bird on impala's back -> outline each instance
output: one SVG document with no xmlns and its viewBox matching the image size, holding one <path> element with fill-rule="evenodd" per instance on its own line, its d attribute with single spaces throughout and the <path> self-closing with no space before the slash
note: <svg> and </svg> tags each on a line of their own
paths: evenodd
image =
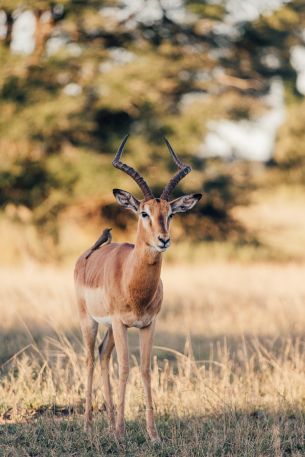
<svg viewBox="0 0 305 457">
<path fill-rule="evenodd" d="M 86 254 L 85 259 L 88 259 L 93 252 L 103 245 L 108 244 L 110 244 L 112 240 L 112 237 L 111 232 L 112 228 L 105 228 L 102 234 L 95 243 L 90 249 L 90 251 Z"/>
</svg>

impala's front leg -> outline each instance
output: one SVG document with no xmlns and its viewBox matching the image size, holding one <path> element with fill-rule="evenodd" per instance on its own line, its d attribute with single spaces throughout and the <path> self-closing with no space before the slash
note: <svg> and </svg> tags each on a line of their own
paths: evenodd
<svg viewBox="0 0 305 457">
<path fill-rule="evenodd" d="M 140 330 L 140 340 L 141 362 L 141 370 L 143 382 L 145 399 L 146 405 L 146 419 L 147 431 L 151 440 L 155 442 L 160 440 L 155 424 L 152 398 L 151 387 L 151 355 L 154 335 L 155 325 L 155 319 L 149 326 L 144 328 Z"/>
<path fill-rule="evenodd" d="M 112 326 L 115 345 L 117 354 L 119 369 L 119 399 L 116 423 L 116 435 L 118 439 L 124 438 L 125 430 L 124 414 L 125 410 L 125 398 L 126 386 L 128 378 L 129 372 L 129 361 L 128 350 L 127 331 L 127 327 L 117 318 L 113 318 Z"/>
<path fill-rule="evenodd" d="M 80 320 L 83 337 L 86 353 L 87 377 L 86 397 L 85 418 L 85 430 L 89 431 L 91 427 L 92 417 L 92 388 L 94 365 L 94 350 L 96 337 L 98 328 L 98 324 L 92 319 L 82 306 L 80 309 Z"/>
</svg>

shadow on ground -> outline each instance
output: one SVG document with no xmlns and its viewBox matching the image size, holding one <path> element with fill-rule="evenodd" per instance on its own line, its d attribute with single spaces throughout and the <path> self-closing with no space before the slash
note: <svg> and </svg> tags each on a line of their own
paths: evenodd
<svg viewBox="0 0 305 457">
<path fill-rule="evenodd" d="M 206 456 L 301 456 L 305 454 L 305 443 L 304 436 L 305 416 L 304 412 L 279 411 L 271 413 L 262 410 L 254 411 L 224 411 L 218 415 L 204 416 L 193 416 L 182 418 L 163 416 L 156 419 L 162 441 L 160 445 L 152 445 L 148 440 L 143 416 L 136 421 L 126 422 L 127 437 L 124 444 L 119 445 L 112 434 L 108 430 L 103 414 L 95 414 L 92 434 L 88 436 L 83 432 L 82 419 L 74 412 L 70 412 L 68 417 L 64 411 L 65 418 L 49 411 L 42 414 L 39 418 L 27 420 L 23 423 L 4 423 L 0 428 L 0 455 L 7 457 L 40 456 L 77 456 L 88 457 L 110 455 L 115 456 L 146 457 L 155 456 L 168 457 L 189 456 L 193 457 Z"/>
<path fill-rule="evenodd" d="M 143 410 L 136 420 L 127 422 L 127 438 L 124 446 L 119 446 L 107 428 L 104 411 L 95 412 L 92 436 L 87 436 L 83 431 L 83 400 L 77 405 L 43 405 L 35 409 L 29 410 L 18 424 L 11 421 L 10 411 L 6 411 L 0 420 L 0 457 L 46 456 L 119 456 L 142 457 L 159 456 L 163 457 L 236 456 L 305 456 L 305 411 L 288 406 L 277 411 L 228 409 L 226 405 L 220 406 L 216 414 L 179 417 L 157 416 L 157 423 L 163 442 L 158 446 L 153 446 L 147 441 Z M 243 357 L 250 357 L 255 348 L 255 344 L 262 344 L 274 355 L 283 353 L 283 347 L 289 339 L 291 343 L 299 339 L 298 335 L 290 334 L 274 339 L 263 337 L 255 338 L 251 336 L 226 338 L 223 334 L 213 338 L 192 336 L 192 344 L 196 360 L 210 360 L 211 350 L 213 346 L 213 359 L 217 360 L 217 347 L 220 352 L 225 348 L 236 363 L 243 363 Z M 60 338 L 52 329 L 39 327 L 26 330 L 22 328 L 16 328 L 7 333 L 0 331 L 1 360 L 6 361 L 15 353 L 30 344 L 28 351 L 43 350 L 49 338 Z M 157 332 L 155 346 L 163 346 L 168 349 L 154 349 L 159 360 L 176 358 L 172 350 L 184 351 L 186 335 Z M 71 343 L 77 354 L 81 354 L 82 348 L 80 330 L 76 328 L 65 336 Z M 129 338 L 131 353 L 138 356 L 138 336 L 136 331 L 130 331 Z M 10 364 L 9 362 L 2 371 L 3 376 Z M 298 345 L 299 351 L 302 345 L 299 341 Z M 302 346 L 301 353 L 305 352 Z"/>
</svg>

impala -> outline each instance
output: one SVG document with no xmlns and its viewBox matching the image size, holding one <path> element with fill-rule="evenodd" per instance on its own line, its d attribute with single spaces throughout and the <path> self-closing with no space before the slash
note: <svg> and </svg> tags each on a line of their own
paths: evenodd
<svg viewBox="0 0 305 457">
<path fill-rule="evenodd" d="M 114 428 L 118 439 L 122 439 L 125 433 L 124 412 L 126 386 L 129 372 L 129 362 L 127 336 L 127 329 L 131 327 L 139 328 L 141 373 L 143 381 L 146 410 L 146 422 L 148 435 L 152 441 L 159 441 L 159 436 L 155 425 L 151 387 L 151 355 L 156 319 L 161 307 L 163 296 L 162 282 L 160 278 L 162 255 L 170 245 L 170 222 L 175 213 L 189 211 L 200 199 L 202 194 L 193 194 L 185 195 L 170 201 L 170 195 L 180 180 L 191 171 L 191 167 L 183 164 L 178 158 L 167 140 L 165 139 L 169 151 L 175 163 L 179 169 L 163 190 L 160 198 L 155 198 L 147 183 L 136 170 L 120 161 L 121 156 L 128 136 L 126 136 L 119 148 L 112 163 L 117 168 L 132 177 L 141 189 L 144 198 L 140 201 L 127 191 L 117 189 L 113 190 L 115 198 L 121 206 L 134 212 L 138 217 L 137 231 L 135 244 L 107 242 L 97 249 L 85 251 L 77 261 L 74 274 L 81 326 L 87 357 L 87 382 L 85 416 L 85 430 L 90 427 L 92 419 L 92 383 L 94 367 L 94 349 L 99 322 L 108 327 L 99 348 L 99 357 L 104 395 L 110 426 Z M 114 346 L 116 348 L 119 370 L 119 395 L 116 422 L 114 415 L 114 411 L 109 374 L 109 362 Z"/>
</svg>

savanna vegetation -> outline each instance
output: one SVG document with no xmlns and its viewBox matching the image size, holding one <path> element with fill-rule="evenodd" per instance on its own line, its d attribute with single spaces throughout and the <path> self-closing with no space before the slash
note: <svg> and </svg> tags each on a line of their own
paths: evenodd
<svg viewBox="0 0 305 457">
<path fill-rule="evenodd" d="M 86 436 L 83 429 L 85 362 L 83 353 L 70 271 L 50 267 L 42 270 L 34 266 L 19 270 L 1 269 L 2 288 L 0 296 L 2 309 L 1 346 L 2 375 L 0 412 L 2 420 L 0 431 L 2 456 L 115 455 L 142 456 L 192 456 L 239 455 L 259 456 L 304 455 L 304 394 L 305 390 L 304 365 L 304 267 L 293 265 L 274 265 L 259 263 L 246 268 L 237 263 L 216 262 L 191 268 L 181 265 L 168 267 L 163 274 L 166 290 L 164 306 L 158 323 L 153 362 L 153 387 L 158 426 L 162 437 L 162 445 L 153 448 L 146 435 L 144 406 L 140 372 L 138 364 L 139 356 L 137 332 L 130 331 L 131 372 L 127 392 L 127 437 L 125 446 L 120 447 L 107 427 L 98 363 L 95 371 L 94 388 L 94 428 L 91 436 Z M 111 375 L 115 399 L 117 394 L 117 364 L 114 357 L 111 369 Z"/>
<path fill-rule="evenodd" d="M 206 195 L 196 213 L 185 217 L 177 230 L 177 238 L 183 239 L 186 233 L 193 241 L 230 240 L 234 243 L 254 243 L 259 241 L 245 231 L 232 215 L 232 209 L 238 205 L 250 203 L 252 189 L 288 180 L 303 183 L 303 161 L 304 155 L 302 119 L 303 98 L 298 91 L 296 70 L 289 57 L 293 49 L 302 44 L 302 32 L 305 19 L 301 1 L 295 0 L 269 11 L 252 21 L 236 21 L 232 27 L 226 18 L 231 7 L 229 2 L 183 2 L 173 5 L 160 3 L 159 17 L 141 20 L 141 12 L 115 2 L 25 1 L 1 2 L 2 13 L 6 16 L 6 27 L 2 31 L 0 82 L 1 121 L 0 126 L 1 163 L 0 167 L 1 249 L 5 262 L 31 257 L 44 261 L 74 258 L 80 246 L 85 248 L 104 224 L 114 225 L 118 237 L 125 236 L 131 219 L 114 205 L 111 187 L 127 186 L 134 192 L 135 188 L 127 178 L 116 173 L 110 163 L 121 138 L 127 133 L 131 134 L 126 153 L 130 163 L 136 165 L 148 177 L 155 191 L 160 190 L 173 170 L 173 165 L 165 149 L 162 136 L 166 135 L 184 160 L 192 164 L 194 172 L 178 191 L 203 190 Z M 207 159 L 202 144 L 210 121 L 219 119 L 244 120 L 257 118 L 268 109 L 264 96 L 275 76 L 284 82 L 287 117 L 278 133 L 270 168 L 255 167 L 241 159 L 225 163 L 217 158 Z M 36 26 L 32 39 L 33 53 L 23 55 L 12 51 L 14 23 L 21 8 L 33 14 Z M 7 248 L 13 244 L 6 234 L 22 231 L 23 250 Z M 70 244 L 72 230 L 77 240 Z M 195 222 L 199 230 L 190 230 Z M 179 9 L 182 17 L 176 18 Z"/>
<path fill-rule="evenodd" d="M 305 12 L 302 0 L 265 5 L 257 17 L 230 21 L 229 15 L 252 2 L 206 1 L 156 2 L 149 19 L 145 15 L 149 2 L 140 11 L 118 1 L 2 1 L 0 5 L 0 252 L 0 456 L 89 456 L 104 455 L 149 456 L 301 456 L 305 454 L 305 392 L 304 337 L 305 263 L 304 130 L 303 125 L 304 99 L 298 69 L 292 57 L 294 51 L 303 52 Z M 116 206 L 111 190 L 114 186 L 138 193 L 133 181 L 110 166 L 115 152 L 124 134 L 130 134 L 124 158 L 144 174 L 157 194 L 174 170 L 162 138 L 165 134 L 183 160 L 193 166 L 193 172 L 180 184 L 174 197 L 184 192 L 205 192 L 198 210 L 175 218 L 173 225 L 173 245 L 166 254 L 163 275 L 165 299 L 157 327 L 153 363 L 154 400 L 162 443 L 157 446 L 150 445 L 146 434 L 137 331 L 130 331 L 131 372 L 127 392 L 127 440 L 121 446 L 108 431 L 98 364 L 94 374 L 93 433 L 87 436 L 83 430 L 85 364 L 72 281 L 74 259 L 93 242 L 105 226 L 112 226 L 114 240 L 133 240 L 136 219 Z M 241 123 L 258 119 L 269 110 L 266 97 L 275 78 L 283 83 L 285 116 L 272 141 L 270 158 L 266 161 L 245 160 L 235 150 L 226 158 L 207 155 L 203 145 L 211 121 L 228 120 Z M 31 52 L 14 52 L 14 27 L 22 10 L 30 12 L 34 21 Z M 110 368 L 115 399 L 118 370 L 115 354 Z"/>
</svg>

